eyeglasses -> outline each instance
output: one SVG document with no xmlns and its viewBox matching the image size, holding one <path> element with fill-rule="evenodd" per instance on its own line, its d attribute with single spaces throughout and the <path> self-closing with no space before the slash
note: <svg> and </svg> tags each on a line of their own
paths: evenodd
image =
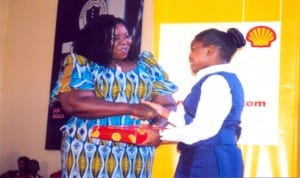
<svg viewBox="0 0 300 178">
<path fill-rule="evenodd" d="M 119 43 L 125 40 L 131 40 L 132 39 L 131 35 L 127 34 L 125 35 L 115 35 L 112 39 L 113 43 Z"/>
</svg>

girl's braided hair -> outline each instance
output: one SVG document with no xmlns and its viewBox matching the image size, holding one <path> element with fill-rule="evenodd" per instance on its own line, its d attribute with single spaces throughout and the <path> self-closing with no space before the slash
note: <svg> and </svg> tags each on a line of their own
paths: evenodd
<svg viewBox="0 0 300 178">
<path fill-rule="evenodd" d="M 238 48 L 245 46 L 246 42 L 244 37 L 240 31 L 238 29 L 234 28 L 230 28 L 225 32 L 212 28 L 201 32 L 195 36 L 194 41 L 196 41 L 200 42 L 205 46 L 213 45 L 219 47 L 220 51 L 220 57 L 227 61 L 228 62 L 230 62 L 231 58 Z"/>
</svg>

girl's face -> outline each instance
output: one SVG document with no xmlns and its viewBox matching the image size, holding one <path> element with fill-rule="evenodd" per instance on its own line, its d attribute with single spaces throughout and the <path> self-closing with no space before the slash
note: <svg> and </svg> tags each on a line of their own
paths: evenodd
<svg viewBox="0 0 300 178">
<path fill-rule="evenodd" d="M 118 24 L 116 25 L 115 34 L 112 42 L 113 46 L 113 51 L 112 56 L 113 60 L 122 60 L 126 58 L 128 54 L 132 41 L 131 37 L 128 32 L 127 28 L 122 24 Z"/>
<path fill-rule="evenodd" d="M 197 73 L 200 70 L 209 66 L 209 62 L 210 60 L 208 56 L 208 48 L 203 46 L 202 42 L 192 41 L 191 46 L 189 57 L 190 66 L 193 73 Z"/>
</svg>

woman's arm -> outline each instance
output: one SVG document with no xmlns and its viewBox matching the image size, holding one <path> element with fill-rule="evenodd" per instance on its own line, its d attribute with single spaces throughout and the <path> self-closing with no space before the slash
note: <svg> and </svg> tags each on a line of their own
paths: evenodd
<svg viewBox="0 0 300 178">
<path fill-rule="evenodd" d="M 141 119 L 147 119 L 152 118 L 157 116 L 156 111 L 149 106 L 145 104 L 138 104 L 118 103 L 110 102 L 97 98 L 94 91 L 88 90 L 78 90 L 72 89 L 69 91 L 60 93 L 58 97 L 64 111 L 69 114 L 72 115 L 88 119 L 91 118 L 96 118 L 117 115 L 126 115 L 124 114 L 132 115 Z"/>
</svg>

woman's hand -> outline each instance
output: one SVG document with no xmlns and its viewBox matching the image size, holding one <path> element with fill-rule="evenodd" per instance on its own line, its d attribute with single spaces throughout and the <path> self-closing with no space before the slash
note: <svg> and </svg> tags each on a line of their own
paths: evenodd
<svg viewBox="0 0 300 178">
<path fill-rule="evenodd" d="M 131 108 L 130 110 L 130 114 L 131 114 L 133 118 L 144 120 L 152 119 L 158 116 L 158 114 L 155 109 L 154 109 L 148 105 L 146 104 L 132 104 L 130 108 Z"/>
<path fill-rule="evenodd" d="M 147 128 L 143 128 L 143 131 L 145 131 L 147 135 L 147 137 L 145 141 L 140 145 L 142 146 L 158 146 L 161 142 L 159 133 L 159 129 L 157 128 L 153 128 L 149 127 Z"/>
<path fill-rule="evenodd" d="M 170 110 L 164 107 L 159 104 L 156 104 L 156 103 L 143 100 L 142 99 L 142 103 L 149 105 L 149 106 L 155 110 L 156 110 L 156 111 L 160 116 L 164 118 L 168 118 L 170 111 Z"/>
</svg>

